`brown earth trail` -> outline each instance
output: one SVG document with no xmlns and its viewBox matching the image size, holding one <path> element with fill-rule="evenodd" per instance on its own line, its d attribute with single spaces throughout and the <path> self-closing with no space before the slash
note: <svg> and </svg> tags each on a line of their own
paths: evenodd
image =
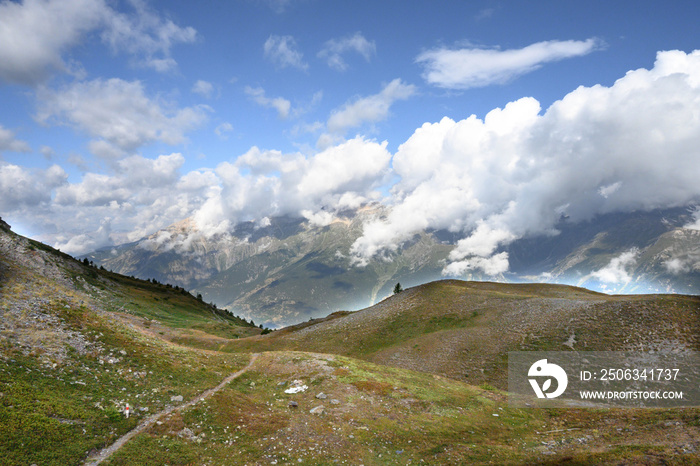
<svg viewBox="0 0 700 466">
<path fill-rule="evenodd" d="M 112 444 L 87 459 L 84 464 L 87 466 L 95 466 L 101 463 L 107 459 L 133 437 L 142 432 L 154 424 L 160 419 L 169 414 L 185 409 L 214 394 L 220 390 L 233 380 L 241 376 L 252 367 L 259 355 L 258 353 L 252 354 L 251 359 L 247 366 L 225 378 L 220 384 L 215 387 L 205 391 L 187 402 L 179 405 L 169 407 L 149 417 L 143 421 L 133 429 L 121 437 Z"/>
</svg>

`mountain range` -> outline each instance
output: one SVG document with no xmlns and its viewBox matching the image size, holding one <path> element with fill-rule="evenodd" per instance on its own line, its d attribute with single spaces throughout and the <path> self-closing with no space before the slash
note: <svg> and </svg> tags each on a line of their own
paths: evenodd
<svg viewBox="0 0 700 466">
<path fill-rule="evenodd" d="M 441 278 L 448 256 L 461 236 L 444 230 L 425 230 L 401 245 L 393 252 L 372 259 L 364 266 L 354 265 L 350 252 L 351 246 L 360 237 L 366 222 L 387 216 L 389 208 L 376 204 L 337 214 L 331 223 L 319 227 L 303 218 L 273 217 L 265 224 L 241 222 L 227 233 L 204 235 L 192 219 L 186 219 L 136 242 L 102 249 L 86 256 L 95 263 L 119 273 L 179 285 L 202 294 L 204 299 L 243 317 L 273 328 L 293 324 L 341 310 L 356 310 L 370 305 L 390 295 L 396 283 L 409 287 Z M 475 270 L 460 278 L 472 280 L 495 280 L 503 282 L 543 282 L 569 284 L 607 293 L 700 293 L 700 231 L 692 224 L 696 221 L 694 205 L 670 209 L 600 215 L 588 221 L 574 223 L 563 217 L 556 228 L 558 234 L 523 238 L 501 249 L 508 254 L 510 270 L 493 277 Z"/>
</svg>

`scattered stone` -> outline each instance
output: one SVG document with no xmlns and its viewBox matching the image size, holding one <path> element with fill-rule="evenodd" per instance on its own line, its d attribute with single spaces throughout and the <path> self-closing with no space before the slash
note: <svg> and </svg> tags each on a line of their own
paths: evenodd
<svg viewBox="0 0 700 466">
<path fill-rule="evenodd" d="M 325 406 L 321 405 L 311 409 L 309 412 L 311 414 L 319 414 L 319 415 L 324 413 L 324 407 Z"/>
<path fill-rule="evenodd" d="M 170 402 L 182 402 L 183 400 L 183 396 L 181 395 L 177 395 L 175 396 L 171 396 Z"/>
<path fill-rule="evenodd" d="M 288 404 L 288 407 L 291 408 L 298 408 L 298 403 L 294 401 L 290 401 Z"/>
<path fill-rule="evenodd" d="M 316 397 L 318 399 L 327 399 L 327 395 L 321 392 L 322 393 L 317 394 Z"/>
<path fill-rule="evenodd" d="M 336 405 L 340 404 L 340 401 L 336 399 L 331 399 L 330 402 L 331 404 Z"/>
<path fill-rule="evenodd" d="M 178 437 L 188 439 L 186 440 L 191 440 L 195 437 L 193 431 L 186 427 L 179 432 L 177 433 Z"/>
</svg>

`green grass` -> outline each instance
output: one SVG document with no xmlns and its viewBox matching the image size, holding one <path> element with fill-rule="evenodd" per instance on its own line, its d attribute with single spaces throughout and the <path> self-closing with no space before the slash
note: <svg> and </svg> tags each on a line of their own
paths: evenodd
<svg viewBox="0 0 700 466">
<path fill-rule="evenodd" d="M 66 310 L 61 313 L 73 328 L 79 328 L 99 341 L 103 351 L 82 355 L 72 352 L 68 358 L 54 368 L 40 363 L 37 357 L 23 355 L 18 351 L 11 352 L 6 360 L 0 360 L 0 426 L 0 464 L 78 464 L 91 450 L 102 448 L 135 426 L 144 416 L 164 408 L 172 395 L 182 395 L 186 400 L 206 389 L 216 385 L 222 378 L 244 365 L 248 358 L 235 355 L 210 355 L 169 347 L 161 342 L 147 339 L 125 328 L 118 329 L 79 310 Z M 135 414 L 128 419 L 120 412 L 124 402 L 128 402 Z M 110 354 L 119 358 L 119 362 L 112 364 L 104 362 Z"/>
</svg>

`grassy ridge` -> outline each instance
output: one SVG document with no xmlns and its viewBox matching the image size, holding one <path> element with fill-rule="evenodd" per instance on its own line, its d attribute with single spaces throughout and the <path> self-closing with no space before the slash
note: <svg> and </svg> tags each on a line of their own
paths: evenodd
<svg viewBox="0 0 700 466">
<path fill-rule="evenodd" d="M 475 384 L 488 383 L 502 389 L 506 388 L 507 355 L 508 351 L 569 351 L 573 350 L 604 351 L 647 351 L 670 347 L 680 350 L 700 350 L 700 297 L 669 295 L 608 296 L 579 288 L 556 285 L 479 283 L 444 280 L 406 290 L 370 308 L 331 319 L 317 321 L 314 325 L 297 326 L 260 337 L 230 342 L 225 348 L 232 351 L 283 350 L 304 350 L 347 355 L 394 366 L 440 374 Z"/>
</svg>

